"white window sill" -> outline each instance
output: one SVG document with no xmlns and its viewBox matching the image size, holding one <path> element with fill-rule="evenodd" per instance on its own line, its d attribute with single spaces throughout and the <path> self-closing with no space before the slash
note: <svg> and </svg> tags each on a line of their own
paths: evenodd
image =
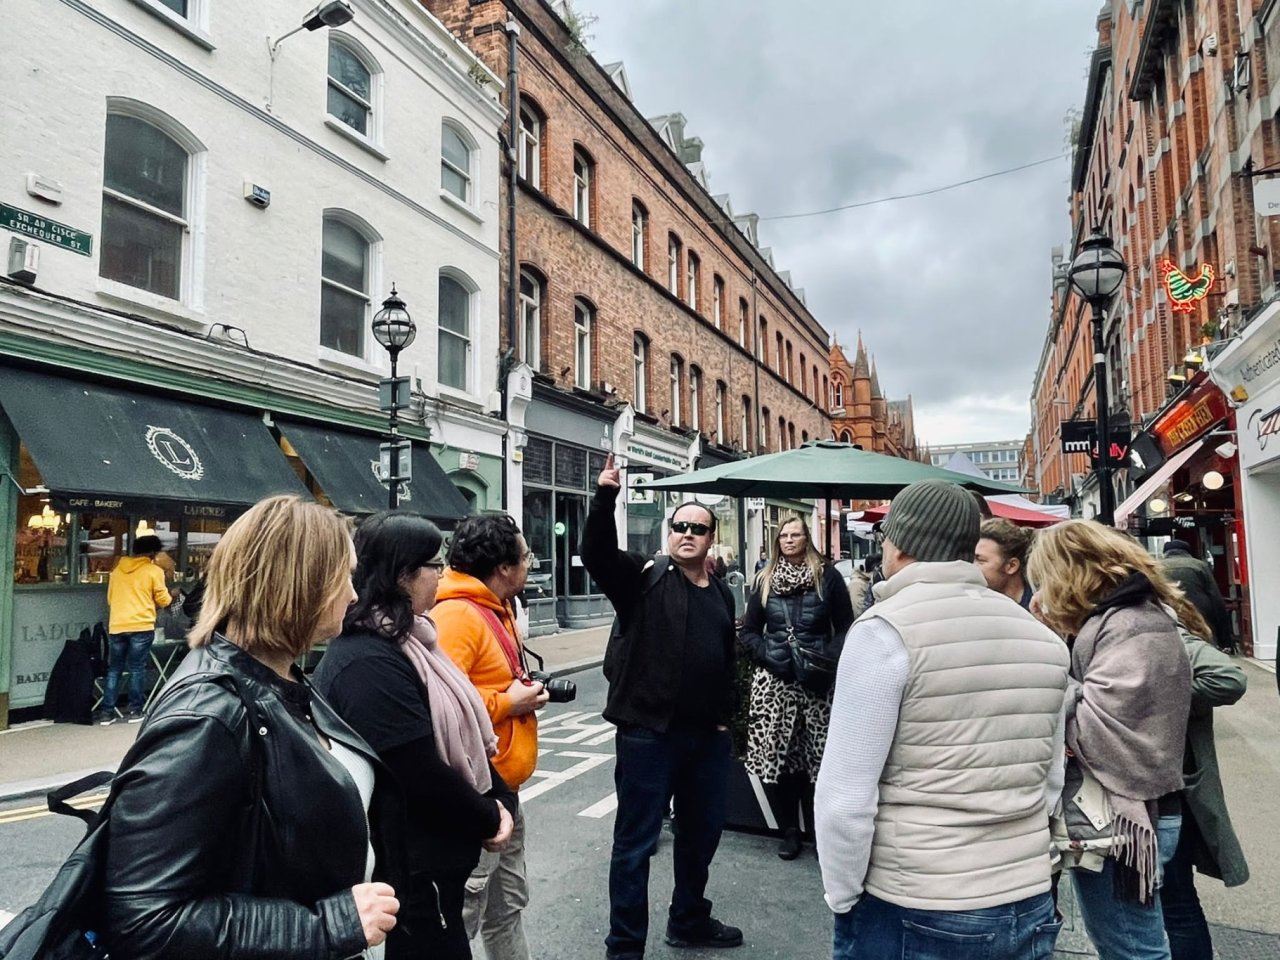
<svg viewBox="0 0 1280 960">
<path fill-rule="evenodd" d="M 453 194 L 442 188 L 440 191 L 440 198 L 447 204 L 477 223 L 484 223 L 484 218 L 472 206 L 460 200 Z"/>
<path fill-rule="evenodd" d="M 476 410 L 482 409 L 483 404 L 480 398 L 470 393 L 438 382 L 436 388 L 438 396 L 442 399 L 446 399 L 454 404 Z"/>
<path fill-rule="evenodd" d="M 194 43 L 207 51 L 215 51 L 215 45 L 212 38 L 201 25 L 196 24 L 165 6 L 153 0 L 131 0 L 134 4 L 149 13 L 189 39 Z"/>
<path fill-rule="evenodd" d="M 140 309 L 150 314 L 161 314 L 165 319 L 181 321 L 184 326 L 202 329 L 208 324 L 204 310 L 196 309 L 177 300 L 106 278 L 98 277 L 96 287 L 97 294 L 104 299 L 131 308 Z"/>
<path fill-rule="evenodd" d="M 389 155 L 384 152 L 372 143 L 368 138 L 341 121 L 328 115 L 325 119 L 325 125 L 378 159 L 384 162 L 389 161 Z"/>
<path fill-rule="evenodd" d="M 375 364 L 364 357 L 360 357 L 322 346 L 318 348 L 318 359 L 323 366 L 327 367 L 340 368 L 343 372 L 366 376 L 371 375 L 381 379 L 389 374 L 380 364 Z"/>
</svg>

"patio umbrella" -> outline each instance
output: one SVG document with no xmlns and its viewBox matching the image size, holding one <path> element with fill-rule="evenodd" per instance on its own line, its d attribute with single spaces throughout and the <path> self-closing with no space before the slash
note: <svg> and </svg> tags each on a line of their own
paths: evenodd
<svg viewBox="0 0 1280 960">
<path fill-rule="evenodd" d="M 671 490 L 719 494 L 737 497 L 808 498 L 851 500 L 860 499 L 888 499 L 910 484 L 920 480 L 941 479 L 984 493 L 1020 493 L 1024 490 L 1017 485 L 954 472 L 925 464 L 865 451 L 853 445 L 831 441 L 811 441 L 797 449 L 747 459 L 635 485 L 640 490 Z"/>
<path fill-rule="evenodd" d="M 996 497 L 987 497 L 986 500 L 994 517 L 1007 519 L 1020 526 L 1039 528 L 1050 526 L 1063 521 L 1066 518 L 1038 511 L 1025 509 L 1005 503 Z M 860 520 L 872 523 L 886 518 L 890 511 L 890 504 L 869 508 L 863 511 Z"/>
</svg>

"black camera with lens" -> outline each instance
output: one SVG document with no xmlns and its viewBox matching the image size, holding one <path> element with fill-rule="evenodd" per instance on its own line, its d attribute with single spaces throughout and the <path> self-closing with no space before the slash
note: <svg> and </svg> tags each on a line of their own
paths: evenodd
<svg viewBox="0 0 1280 960">
<path fill-rule="evenodd" d="M 573 681 L 562 678 L 556 678 L 547 672 L 539 671 L 530 671 L 528 675 L 531 680 L 542 683 L 549 696 L 549 701 L 553 703 L 565 703 L 575 701 L 577 693 L 576 685 Z"/>
</svg>

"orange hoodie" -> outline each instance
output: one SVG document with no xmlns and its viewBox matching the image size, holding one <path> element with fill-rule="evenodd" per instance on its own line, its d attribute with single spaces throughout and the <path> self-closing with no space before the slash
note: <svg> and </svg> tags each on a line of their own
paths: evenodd
<svg viewBox="0 0 1280 960">
<path fill-rule="evenodd" d="M 535 713 L 510 716 L 510 698 L 505 692 L 515 678 L 503 648 L 482 614 L 467 601 L 472 601 L 492 611 L 515 641 L 519 643 L 510 606 L 498 599 L 486 585 L 474 577 L 447 568 L 439 584 L 436 604 L 429 614 L 437 627 L 440 646 L 469 678 L 484 700 L 498 739 L 498 752 L 492 763 L 509 786 L 516 788 L 531 776 L 537 762 L 537 722 Z"/>
</svg>

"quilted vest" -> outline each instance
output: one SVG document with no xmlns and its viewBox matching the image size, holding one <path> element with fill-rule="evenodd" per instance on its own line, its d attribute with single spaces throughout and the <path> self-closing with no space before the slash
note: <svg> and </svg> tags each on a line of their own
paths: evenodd
<svg viewBox="0 0 1280 960">
<path fill-rule="evenodd" d="M 875 588 L 878 602 L 864 615 L 888 621 L 902 637 L 910 663 L 895 736 L 879 783 L 879 801 L 865 889 L 877 897 L 908 908 L 951 911 L 1001 906 L 1047 891 L 1050 884 L 1050 839 L 1045 793 L 1055 728 L 1064 698 L 1070 657 L 1064 642 L 1008 597 L 988 589 L 980 571 L 970 562 L 912 563 Z"/>
</svg>

